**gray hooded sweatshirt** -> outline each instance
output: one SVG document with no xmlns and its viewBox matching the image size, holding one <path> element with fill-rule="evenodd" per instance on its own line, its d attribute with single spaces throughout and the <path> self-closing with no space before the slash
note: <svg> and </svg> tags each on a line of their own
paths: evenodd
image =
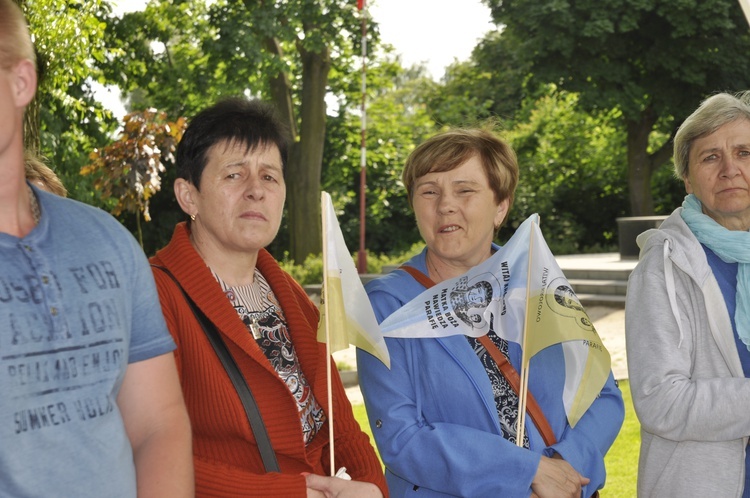
<svg viewBox="0 0 750 498">
<path fill-rule="evenodd" d="M 639 262 L 629 279 L 626 306 L 626 342 L 629 376 L 634 407 L 641 425 L 641 445 L 638 475 L 638 497 L 741 497 L 743 492 L 745 475 L 745 450 L 750 432 L 750 379 L 745 378 L 737 351 L 730 319 L 720 288 L 708 264 L 704 250 L 680 215 L 682 208 L 678 208 L 658 229 L 645 232 L 636 239 L 641 249 Z"/>
</svg>

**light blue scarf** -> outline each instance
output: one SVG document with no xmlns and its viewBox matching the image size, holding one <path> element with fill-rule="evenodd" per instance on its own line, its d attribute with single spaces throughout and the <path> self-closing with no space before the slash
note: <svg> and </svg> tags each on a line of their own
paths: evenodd
<svg viewBox="0 0 750 498">
<path fill-rule="evenodd" d="M 691 193 L 686 196 L 682 206 L 681 216 L 700 243 L 704 244 L 725 262 L 730 263 L 738 263 L 736 294 L 735 324 L 740 338 L 750 352 L 750 232 L 746 231 L 729 230 L 719 224 L 707 215 L 703 214 L 700 201 Z"/>
</svg>

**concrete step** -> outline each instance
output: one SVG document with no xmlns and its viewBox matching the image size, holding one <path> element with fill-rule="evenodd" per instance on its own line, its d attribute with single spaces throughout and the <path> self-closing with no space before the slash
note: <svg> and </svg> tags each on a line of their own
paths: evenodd
<svg viewBox="0 0 750 498">
<path fill-rule="evenodd" d="M 625 309 L 625 295 L 592 294 L 576 294 L 577 296 L 583 306 L 587 309 L 594 306 L 602 306 L 620 309 Z"/>
<path fill-rule="evenodd" d="M 628 269 L 587 268 L 561 268 L 567 279 L 571 281 L 576 280 L 627 281 L 632 270 Z"/>
<path fill-rule="evenodd" d="M 615 295 L 625 296 L 627 288 L 627 280 L 612 280 L 590 279 L 568 279 L 576 294 L 592 294 Z"/>
</svg>

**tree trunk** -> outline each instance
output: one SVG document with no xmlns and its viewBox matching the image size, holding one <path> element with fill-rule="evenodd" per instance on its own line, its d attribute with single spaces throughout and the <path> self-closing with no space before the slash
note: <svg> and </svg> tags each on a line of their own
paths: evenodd
<svg viewBox="0 0 750 498">
<path fill-rule="evenodd" d="M 649 107 L 640 114 L 638 121 L 627 120 L 627 151 L 629 195 L 631 216 L 641 216 L 652 215 L 654 210 L 651 188 L 652 167 L 647 148 L 650 134 L 656 121 L 656 117 Z"/>
<path fill-rule="evenodd" d="M 277 74 L 269 77 L 269 82 L 271 98 L 275 105 L 283 122 L 288 126 L 292 143 L 296 142 L 297 136 L 297 130 L 293 105 L 291 87 L 287 74 L 280 70 Z M 270 37 L 265 39 L 265 45 L 267 50 L 279 60 L 283 60 L 283 55 L 281 47 L 277 39 Z"/>
<path fill-rule="evenodd" d="M 654 209 L 651 185 L 651 180 L 654 172 L 671 158 L 673 140 L 676 128 L 672 132 L 671 136 L 662 144 L 660 148 L 651 154 L 648 153 L 649 137 L 658 119 L 652 108 L 648 106 L 640 115 L 638 121 L 627 120 L 627 151 L 629 195 L 631 216 L 648 216 L 654 214 Z"/>
<path fill-rule="evenodd" d="M 287 202 L 289 218 L 290 242 L 290 257 L 300 265 L 308 255 L 320 253 L 322 249 L 320 195 L 320 184 L 326 125 L 326 105 L 325 100 L 330 63 L 328 47 L 324 47 L 320 52 L 311 52 L 300 50 L 303 64 L 303 77 L 301 103 L 300 135 L 290 152 L 287 188 Z"/>
</svg>

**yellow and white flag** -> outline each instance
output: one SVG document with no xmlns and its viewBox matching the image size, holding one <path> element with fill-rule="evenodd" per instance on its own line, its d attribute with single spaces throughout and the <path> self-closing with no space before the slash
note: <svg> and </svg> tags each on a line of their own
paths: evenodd
<svg viewBox="0 0 750 498">
<path fill-rule="evenodd" d="M 427 290 L 405 305 L 380 324 L 385 337 L 441 337 L 460 334 L 476 337 L 485 336 L 491 327 L 499 337 L 522 345 L 524 352 L 523 368 L 527 367 L 530 358 L 548 346 L 561 343 L 564 351 L 566 375 L 563 399 L 569 424 L 574 427 L 602 389 L 610 372 L 611 360 L 589 318 L 546 244 L 539 228 L 537 215 L 532 215 L 517 230 L 510 240 L 491 257 L 462 276 L 442 282 Z"/>
<path fill-rule="evenodd" d="M 348 348 L 350 344 L 370 353 L 378 358 L 390 369 L 390 360 L 388 351 L 376 318 L 353 261 L 351 254 L 347 248 L 329 194 L 323 191 L 321 196 L 323 219 L 324 268 L 323 299 L 320 307 L 321 317 L 318 329 L 318 341 L 329 344 L 330 351 L 333 352 Z M 326 324 L 328 324 L 328 334 L 326 334 Z"/>
<path fill-rule="evenodd" d="M 528 360 L 537 353 L 553 344 L 562 343 L 565 360 L 566 375 L 563 396 L 563 401 L 569 424 L 574 427 L 601 391 L 610 373 L 611 359 L 587 314 L 549 249 L 541 233 L 537 220 L 530 224 L 530 258 L 528 284 L 528 297 L 524 358 L 524 368 L 528 367 Z"/>
</svg>

